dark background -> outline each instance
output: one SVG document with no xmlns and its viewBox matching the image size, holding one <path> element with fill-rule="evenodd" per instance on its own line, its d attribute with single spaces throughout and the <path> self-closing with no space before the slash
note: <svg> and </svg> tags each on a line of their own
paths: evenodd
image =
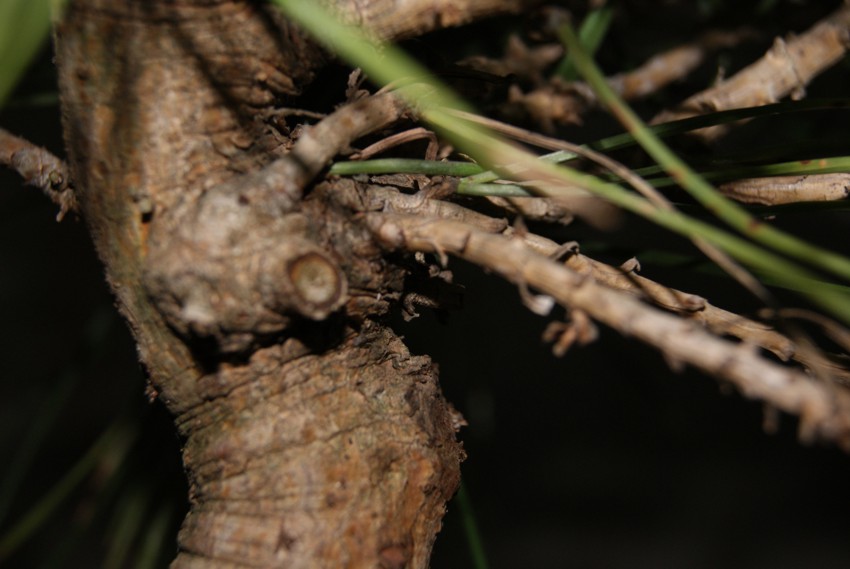
<svg viewBox="0 0 850 569">
<path fill-rule="evenodd" d="M 777 434 L 764 434 L 762 406 L 694 372 L 672 373 L 658 354 L 604 329 L 598 342 L 556 360 L 539 338 L 547 321 L 527 312 L 513 287 L 460 262 L 450 262 L 457 281 L 467 286 L 463 308 L 441 323 L 432 311 L 398 326 L 414 352 L 430 354 L 440 364 L 443 389 L 471 424 L 460 433 L 469 456 L 463 467 L 464 479 L 491 567 L 589 568 L 724 567 L 743 568 L 850 567 L 850 458 L 831 446 L 802 447 L 795 438 L 796 420 L 783 416 Z M 55 223 L 56 208 L 34 188 L 23 187 L 15 175 L 0 170 L 0 485 L 8 489 L 12 463 L 32 448 L 32 458 L 14 492 L 9 513 L 0 522 L 0 538 L 63 478 L 103 431 L 116 422 L 130 434 L 45 520 L 7 566 L 19 567 L 136 567 L 147 531 L 165 515 L 167 526 L 155 566 L 165 566 L 174 552 L 174 535 L 185 508 L 185 488 L 179 464 L 179 444 L 164 409 L 145 400 L 143 379 L 127 329 L 115 312 L 83 223 L 71 218 Z M 621 262 L 644 247 L 689 248 L 632 219 L 615 234 L 599 234 L 582 227 L 571 228 L 560 237 L 575 238 L 607 260 Z M 754 310 L 757 306 L 724 278 L 699 273 L 693 268 L 644 265 L 643 275 L 707 296 L 716 304 L 736 310 Z M 0 114 L 0 125 L 62 155 L 57 106 L 11 105 Z M 452 502 L 435 549 L 433 568 L 471 567 L 459 504 Z M 797 214 L 778 220 L 819 242 L 846 245 L 847 214 Z M 766 30 L 804 29 L 828 8 L 781 2 L 764 20 Z M 613 33 L 620 43 L 652 52 L 652 41 L 636 42 L 641 30 L 660 44 L 676 42 L 688 31 L 654 35 L 660 18 L 645 14 L 645 25 L 625 35 L 625 21 Z M 18 90 L 18 96 L 55 91 L 47 52 Z M 837 96 L 848 94 L 846 64 L 813 84 L 810 93 Z M 128 540 L 126 561 L 115 553 L 122 520 L 137 518 L 141 529 Z M 814 118 L 796 131 L 819 133 L 824 124 L 843 133 L 845 116 Z M 727 143 L 732 147 L 766 139 L 757 128 Z M 752 16 L 744 8 L 709 15 L 715 19 Z M 752 48 L 757 57 L 770 42 Z M 813 222 L 823 231 L 811 234 Z"/>
</svg>

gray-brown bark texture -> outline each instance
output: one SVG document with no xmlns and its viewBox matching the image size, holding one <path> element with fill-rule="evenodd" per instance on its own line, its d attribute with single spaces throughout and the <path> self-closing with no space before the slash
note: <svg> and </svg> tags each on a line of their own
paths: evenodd
<svg viewBox="0 0 850 569">
<path fill-rule="evenodd" d="M 171 409 L 184 442 L 184 459 L 191 486 L 191 510 L 181 530 L 175 567 L 425 567 L 447 500 L 457 488 L 462 450 L 454 435 L 460 419 L 442 397 L 431 360 L 413 356 L 380 319 L 403 286 L 404 270 L 387 262 L 350 205 L 358 197 L 321 186 L 302 194 L 315 169 L 286 155 L 290 141 L 267 120 L 275 106 L 297 94 L 327 57 L 304 35 L 262 2 L 232 1 L 78 0 L 69 2 L 55 35 L 66 141 L 79 204 L 120 306 L 134 333 L 152 390 Z M 486 2 L 333 3 L 348 17 L 387 37 L 414 34 L 520 4 L 494 0 Z"/>
</svg>

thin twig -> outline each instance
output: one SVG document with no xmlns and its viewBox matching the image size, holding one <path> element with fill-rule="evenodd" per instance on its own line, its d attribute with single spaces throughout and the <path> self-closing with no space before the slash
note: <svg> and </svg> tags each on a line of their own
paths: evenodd
<svg viewBox="0 0 850 569">
<path fill-rule="evenodd" d="M 817 247 L 769 225 L 762 224 L 741 207 L 727 199 L 702 178 L 694 173 L 690 167 L 655 136 L 633 110 L 627 106 L 608 86 L 598 67 L 579 44 L 574 32 L 568 24 L 561 29 L 562 38 L 571 51 L 576 66 L 615 116 L 634 136 L 652 158 L 671 175 L 690 194 L 717 217 L 755 241 L 772 247 L 787 255 L 815 265 L 850 281 L 850 259 L 828 250 Z M 734 251 L 726 250 L 730 255 L 734 255 Z M 849 308 L 845 303 L 845 315 Z"/>
<path fill-rule="evenodd" d="M 608 82 L 613 90 L 629 101 L 641 99 L 652 95 L 675 81 L 681 80 L 702 64 L 710 54 L 718 50 L 736 45 L 755 36 L 756 32 L 747 28 L 730 31 L 715 30 L 707 32 L 694 41 L 655 55 L 634 70 L 609 77 Z M 516 85 L 511 90 L 510 106 L 520 106 L 547 130 L 551 131 L 554 124 L 578 124 L 586 111 L 599 105 L 596 95 L 585 83 L 579 81 L 564 83 L 559 77 L 550 82 L 524 94 Z"/>
<path fill-rule="evenodd" d="M 850 354 L 850 332 L 844 327 L 834 320 L 823 315 L 809 310 L 789 308 L 784 308 L 777 311 L 777 316 L 784 318 L 791 318 L 803 320 L 811 322 L 819 326 L 827 336 L 844 349 L 847 354 Z"/>
<path fill-rule="evenodd" d="M 589 276 L 601 284 L 633 295 L 692 320 L 699 322 L 716 335 L 735 337 L 746 343 L 766 349 L 784 361 L 792 359 L 811 369 L 819 371 L 845 385 L 850 385 L 850 370 L 832 362 L 817 349 L 798 346 L 795 342 L 767 325 L 715 306 L 702 297 L 671 288 L 622 268 L 616 268 L 587 257 L 574 250 L 564 260 L 565 265 L 581 274 Z M 560 257 L 563 247 L 551 240 L 531 233 L 522 238 L 536 251 L 551 257 Z M 785 317 L 785 309 L 779 309 L 779 314 Z"/>
<path fill-rule="evenodd" d="M 275 195 L 282 209 L 291 209 L 300 199 L 305 188 L 337 154 L 349 148 L 352 142 L 365 135 L 385 127 L 397 121 L 408 109 L 402 100 L 393 93 L 383 93 L 354 101 L 341 107 L 317 123 L 304 128 L 289 153 L 245 179 L 238 181 L 242 185 L 249 185 Z"/>
<path fill-rule="evenodd" d="M 429 199 L 421 193 L 414 195 L 404 194 L 396 190 L 380 186 L 373 185 L 363 187 L 362 192 L 364 203 L 360 204 L 349 204 L 367 211 L 379 211 L 424 216 L 466 222 L 489 232 L 502 232 L 507 226 L 507 221 L 503 219 L 498 219 L 485 215 L 448 201 Z M 342 182 L 352 184 L 352 181 Z"/>
<path fill-rule="evenodd" d="M 734 30 L 712 30 L 701 35 L 696 41 L 682 45 L 656 55 L 652 57 L 639 67 L 629 72 L 610 77 L 608 81 L 614 90 L 627 100 L 635 100 L 652 95 L 674 82 L 681 80 L 705 62 L 709 55 L 719 50 L 732 47 L 758 36 L 758 32 L 750 28 L 741 28 Z"/>
<path fill-rule="evenodd" d="M 508 214 L 519 215 L 528 220 L 538 221 L 568 225 L 574 221 L 573 213 L 570 208 L 570 201 L 557 198 L 533 197 L 512 197 L 484 196 L 487 201 Z"/>
<path fill-rule="evenodd" d="M 40 188 L 60 209 L 57 220 L 61 220 L 69 211 L 77 211 L 77 203 L 73 190 L 70 185 L 70 178 L 67 165 L 61 160 L 43 148 L 37 146 L 22 138 L 13 135 L 0 127 L 0 163 L 16 171 L 23 178 L 26 183 Z"/>
<path fill-rule="evenodd" d="M 495 59 L 479 55 L 470 56 L 459 61 L 458 65 L 497 76 L 506 77 L 512 76 L 517 79 L 537 84 L 542 82 L 544 75 L 558 60 L 563 58 L 564 51 L 563 46 L 556 43 L 533 46 L 528 46 L 517 34 L 511 34 L 507 40 L 504 56 L 499 59 Z"/>
<path fill-rule="evenodd" d="M 353 160 L 364 160 L 381 153 L 393 147 L 408 143 L 417 140 L 426 139 L 429 141 L 425 155 L 425 160 L 436 160 L 439 148 L 439 143 L 435 133 L 422 127 L 418 127 L 388 136 L 372 144 L 366 148 L 354 154 L 350 157 Z"/>
<path fill-rule="evenodd" d="M 633 171 L 614 159 L 586 147 L 536 133 L 495 120 L 462 111 L 450 111 L 467 120 L 481 124 L 496 131 L 521 141 L 551 150 L 559 150 L 569 152 L 595 162 L 626 182 L 658 208 L 670 211 L 676 211 L 675 207 L 669 200 Z M 764 302 L 772 304 L 772 297 L 763 285 L 750 273 L 720 249 L 703 239 L 697 237 L 692 239 L 696 247 L 743 286 Z"/>
</svg>

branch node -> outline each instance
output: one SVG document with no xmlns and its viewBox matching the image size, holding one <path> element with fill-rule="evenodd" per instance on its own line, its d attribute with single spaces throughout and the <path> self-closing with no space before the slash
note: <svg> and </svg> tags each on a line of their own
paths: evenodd
<svg viewBox="0 0 850 569">
<path fill-rule="evenodd" d="M 286 274 L 290 282 L 297 301 L 294 305 L 295 309 L 304 316 L 316 320 L 324 319 L 344 303 L 347 287 L 347 283 L 338 266 L 323 255 L 314 250 L 287 262 Z M 292 304 L 291 299 L 286 298 L 286 304 Z"/>
</svg>

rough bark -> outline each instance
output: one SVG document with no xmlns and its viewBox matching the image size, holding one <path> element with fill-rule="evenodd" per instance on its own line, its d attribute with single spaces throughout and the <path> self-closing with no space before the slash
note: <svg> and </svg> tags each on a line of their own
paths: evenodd
<svg viewBox="0 0 850 569">
<path fill-rule="evenodd" d="M 443 401 L 429 358 L 411 356 L 401 342 L 383 327 L 369 324 L 324 354 L 312 354 L 309 344 L 295 338 L 256 352 L 246 365 L 227 367 L 198 379 L 208 400 L 179 414 L 176 422 L 186 438 L 184 458 L 190 477 L 193 506 L 180 533 L 181 554 L 174 567 L 208 567 L 212 558 L 223 566 L 282 567 L 427 567 L 431 544 L 440 524 L 445 503 L 457 486 L 459 450 L 454 441 L 455 419 Z"/>
<path fill-rule="evenodd" d="M 263 3 L 244 1 L 175 1 L 79 0 L 69 3 L 55 34 L 66 141 L 81 215 L 87 223 L 119 306 L 138 341 L 140 359 L 149 371 L 151 391 L 172 411 L 184 442 L 184 460 L 191 483 L 191 510 L 180 533 L 177 567 L 425 567 L 446 501 L 457 488 L 462 450 L 454 436 L 461 420 L 440 394 L 434 367 L 426 357 L 413 357 L 380 319 L 401 289 L 404 270 L 388 263 L 359 219 L 318 188 L 302 201 L 300 192 L 311 174 L 295 161 L 277 162 L 291 143 L 268 117 L 276 105 L 298 94 L 326 57 L 312 42 Z M 376 3 L 335 3 L 343 12 L 387 38 L 465 21 L 487 12 L 518 7 L 518 0 L 474 3 L 404 3 L 390 7 Z"/>
</svg>

